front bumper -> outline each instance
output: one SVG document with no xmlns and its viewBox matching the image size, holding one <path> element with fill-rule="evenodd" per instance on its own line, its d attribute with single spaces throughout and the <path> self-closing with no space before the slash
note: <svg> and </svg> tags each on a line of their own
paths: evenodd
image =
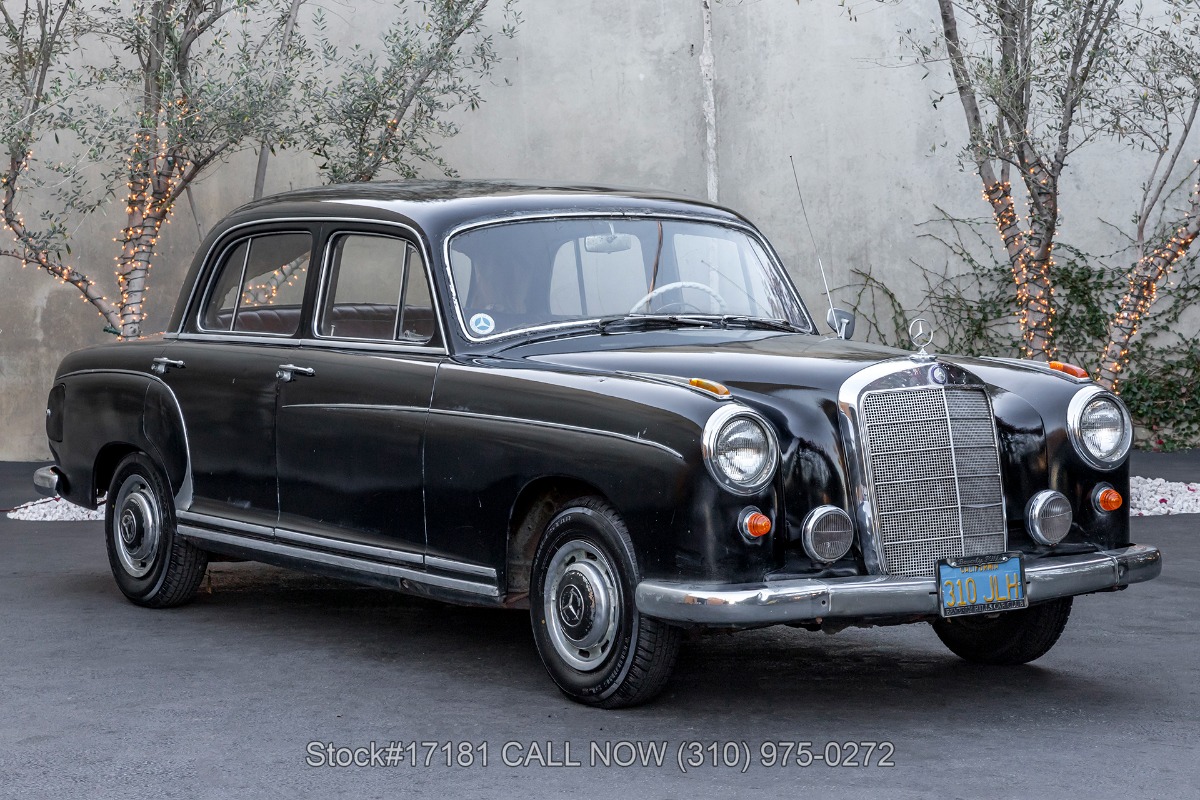
<svg viewBox="0 0 1200 800">
<path fill-rule="evenodd" d="M 934 578 L 875 576 L 858 576 L 841 578 L 804 579 L 755 584 L 688 584 L 652 580 L 640 582 L 636 590 L 637 609 L 644 615 L 674 622 L 721 626 L 761 625 L 836 618 L 868 618 L 938 616 L 937 586 Z M 1027 597 L 1031 603 L 1117 588 L 1153 579 L 1161 573 L 1161 552 L 1154 546 L 1134 545 L 1096 553 L 1045 558 L 1025 564 Z"/>
</svg>

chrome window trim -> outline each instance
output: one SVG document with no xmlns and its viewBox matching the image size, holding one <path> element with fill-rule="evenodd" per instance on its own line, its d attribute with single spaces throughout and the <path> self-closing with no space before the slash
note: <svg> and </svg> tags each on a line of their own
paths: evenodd
<svg viewBox="0 0 1200 800">
<path fill-rule="evenodd" d="M 780 447 L 775 429 L 760 413 L 740 403 L 719 406 L 709 417 L 704 426 L 702 437 L 702 455 L 704 463 L 711 477 L 725 490 L 737 496 L 747 497 L 759 494 L 771 484 L 778 472 L 780 461 Z M 744 486 L 735 482 L 719 470 L 715 464 L 713 457 L 720 432 L 728 423 L 738 417 L 749 418 L 762 427 L 766 435 L 768 446 L 768 460 L 771 466 L 762 479 L 753 485 Z"/>
<path fill-rule="evenodd" d="M 400 298 L 402 302 L 407 289 L 405 282 L 410 259 L 410 249 L 423 253 L 412 239 L 406 237 L 364 230 L 349 229 L 334 231 L 326 239 L 319 270 L 319 282 L 313 313 L 310 318 L 310 330 L 306 332 L 306 341 L 325 342 L 353 342 L 371 345 L 392 345 L 445 351 L 445 347 L 426 343 L 404 343 L 395 336 L 391 339 L 373 339 L 321 335 L 318 315 L 323 313 L 323 305 L 331 276 L 332 264 L 332 246 L 339 238 L 355 235 L 395 239 L 405 244 Z M 441 316 L 429 260 L 422 256 L 426 278 L 429 285 L 433 310 L 438 320 L 438 332 L 442 334 Z M 400 321 L 403 309 L 398 307 L 396 324 Z"/>
<path fill-rule="evenodd" d="M 908 355 L 873 364 L 851 375 L 838 390 L 839 426 L 845 451 L 849 485 L 847 489 L 852 502 L 852 517 L 862 537 L 864 561 L 869 574 L 887 575 L 883 544 L 879 534 L 878 515 L 871 498 L 871 489 L 874 479 L 867 456 L 867 443 L 861 421 L 861 403 L 871 385 L 890 376 L 918 370 L 927 372 L 938 364 L 951 367 L 972 381 L 967 384 L 984 390 L 993 418 L 993 437 L 996 447 L 1001 477 L 1004 470 L 1003 453 L 999 445 L 994 412 L 986 382 L 964 367 L 940 356 L 931 361 L 917 361 Z M 920 383 L 910 381 L 893 389 L 906 388 L 910 389 L 945 388 L 945 385 L 928 381 Z M 1007 542 L 1008 510 L 1002 482 L 1001 508 L 1005 523 L 1005 534 Z"/>
<path fill-rule="evenodd" d="M 760 245 L 774 268 L 779 272 L 797 304 L 808 325 L 808 330 L 799 333 L 816 334 L 817 327 L 802 298 L 778 255 L 767 240 L 752 226 L 745 222 L 647 209 L 642 210 L 586 211 L 573 212 L 564 211 L 488 217 L 458 225 L 445 234 L 442 244 L 443 265 L 454 316 L 458 324 L 460 333 L 471 343 L 480 344 L 547 331 L 572 328 L 598 322 L 600 317 L 525 327 L 483 337 L 472 336 L 463 317 L 451 268 L 450 243 L 458 235 L 474 229 L 506 224 L 560 219 L 619 218 L 646 220 L 660 219 L 709 224 L 736 229 L 746 234 Z"/>
<path fill-rule="evenodd" d="M 448 346 L 448 332 L 438 299 L 438 291 L 434 277 L 431 253 L 426 241 L 419 230 L 412 225 L 398 221 L 356 217 L 317 215 L 292 215 L 243 222 L 225 229 L 205 253 L 199 272 L 201 276 L 212 269 L 212 255 L 218 244 L 226 240 L 230 234 L 249 227 L 296 223 L 318 224 L 329 223 L 349 223 L 361 225 L 376 225 L 395 228 L 408 232 L 419 248 L 425 261 L 427 274 L 434 303 L 434 308 L 443 344 L 441 350 L 446 353 Z M 191 317 L 199 314 L 199 309 L 195 307 L 197 286 L 200 280 L 191 285 L 180 321 L 180 329 L 167 333 L 174 338 L 179 338 Z"/>
<path fill-rule="evenodd" d="M 219 276 L 209 264 L 206 257 L 205 266 L 209 269 L 208 279 L 198 307 L 195 311 L 195 326 L 197 332 L 202 333 L 235 336 L 239 338 L 250 336 L 274 339 L 295 338 L 300 329 L 299 321 L 295 331 L 287 334 L 273 334 L 260 332 L 240 333 L 233 329 L 241 303 L 240 293 L 234 309 L 234 313 L 228 330 L 213 330 L 203 326 L 204 308 L 211 299 L 211 293 Z M 243 262 L 241 278 L 239 289 L 244 286 L 246 269 L 253 247 L 252 241 L 256 236 L 271 235 L 304 234 L 310 237 L 310 261 L 313 246 L 318 238 L 311 230 L 270 230 L 257 234 L 252 231 L 232 240 L 226 240 L 227 244 L 220 252 L 217 262 L 231 250 L 243 242 L 251 242 Z M 300 307 L 301 316 L 304 309 L 302 300 Z"/>
<path fill-rule="evenodd" d="M 1131 417 L 1125 405 L 1115 394 L 1096 385 L 1090 385 L 1082 388 L 1074 394 L 1068 405 L 1067 414 L 1067 430 L 1074 449 L 1088 465 L 1100 470 L 1109 471 L 1116 469 L 1127 458 L 1132 447 L 1133 429 Z M 1095 456 L 1084 443 L 1081 428 L 1083 411 L 1097 397 L 1104 397 L 1114 402 L 1121 415 L 1125 433 L 1123 451 L 1118 458 L 1107 460 Z"/>
</svg>

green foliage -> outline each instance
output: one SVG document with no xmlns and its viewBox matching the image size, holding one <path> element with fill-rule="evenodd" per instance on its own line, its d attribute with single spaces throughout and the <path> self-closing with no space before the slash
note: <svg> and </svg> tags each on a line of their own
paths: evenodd
<svg viewBox="0 0 1200 800">
<path fill-rule="evenodd" d="M 855 271 L 853 307 L 869 339 L 911 350 L 906 326 L 917 314 L 928 316 L 937 328 L 937 347 L 945 352 L 976 356 L 1020 357 L 1020 333 L 1016 320 L 1015 286 L 1009 265 L 990 247 L 991 220 L 951 218 L 943 213 L 943 218 L 925 224 L 922 235 L 939 243 L 950 253 L 945 265 L 937 270 L 912 262 L 912 279 L 924 288 L 921 306 L 910 310 L 889 285 L 870 271 Z M 1120 384 L 1120 393 L 1139 428 L 1139 446 L 1169 450 L 1200 445 L 1200 300 L 1200 255 L 1182 259 L 1130 346 L 1130 365 Z M 1056 246 L 1053 273 L 1057 311 L 1056 339 L 1062 360 L 1095 372 L 1107 341 L 1109 317 L 1125 289 L 1129 268 L 1126 251 L 1096 256 L 1061 242 Z"/>
<path fill-rule="evenodd" d="M 302 85 L 302 107 L 310 117 L 298 125 L 299 140 L 322 160 L 319 167 L 333 183 L 369 181 L 385 171 L 407 178 L 417 178 L 421 165 L 429 165 L 450 176 L 454 172 L 438 153 L 438 142 L 459 132 L 452 113 L 459 109 L 476 109 L 482 101 L 479 82 L 486 78 L 499 58 L 493 34 L 486 32 L 481 20 L 489 0 L 428 0 L 418 3 L 395 0 L 396 20 L 381 33 L 377 48 L 356 45 L 340 49 L 329 39 L 323 14 L 318 10 L 313 22 L 316 59 L 319 66 Z M 501 6 L 504 23 L 497 33 L 511 39 L 520 20 L 511 0 Z"/>
</svg>

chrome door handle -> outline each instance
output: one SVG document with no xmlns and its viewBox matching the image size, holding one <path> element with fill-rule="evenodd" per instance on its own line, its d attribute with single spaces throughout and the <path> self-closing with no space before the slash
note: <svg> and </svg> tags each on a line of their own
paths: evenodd
<svg viewBox="0 0 1200 800">
<path fill-rule="evenodd" d="M 284 364 L 279 366 L 275 376 L 280 380 L 286 382 L 293 380 L 295 374 L 311 377 L 315 375 L 314 368 L 302 367 L 292 364 Z"/>
<path fill-rule="evenodd" d="M 163 357 L 157 357 L 152 360 L 151 371 L 159 375 L 165 374 L 169 368 L 174 368 L 181 369 L 185 367 L 185 361 Z"/>
</svg>

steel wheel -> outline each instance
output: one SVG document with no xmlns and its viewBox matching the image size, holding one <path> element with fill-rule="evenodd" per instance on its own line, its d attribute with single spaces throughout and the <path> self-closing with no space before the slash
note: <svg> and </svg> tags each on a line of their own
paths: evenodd
<svg viewBox="0 0 1200 800">
<path fill-rule="evenodd" d="M 548 568 L 543 595 L 548 633 L 558 655 L 575 669 L 586 672 L 598 668 L 611 651 L 623 610 L 621 591 L 612 565 L 604 554 L 592 544 L 582 541 L 573 541 L 556 552 Z"/>
<path fill-rule="evenodd" d="M 665 688 L 679 650 L 679 629 L 661 621 L 640 615 L 633 600 L 639 574 L 635 550 L 624 522 L 616 511 L 599 497 L 583 497 L 563 506 L 543 531 L 533 562 L 530 583 L 530 611 L 535 643 L 549 675 L 567 696 L 581 703 L 608 708 L 628 707 L 649 701 Z"/>
<path fill-rule="evenodd" d="M 105 518 L 106 542 L 110 566 L 118 586 L 127 598 L 139 605 L 161 608 L 179 605 L 191 599 L 203 578 L 207 565 L 207 553 L 176 534 L 173 498 L 167 480 L 154 462 L 143 453 L 128 455 L 117 467 L 110 482 Z"/>
<path fill-rule="evenodd" d="M 132 474 L 126 478 L 119 491 L 115 502 L 116 523 L 112 531 L 114 549 L 121 564 L 132 577 L 141 578 L 149 573 L 157 556 L 162 536 L 162 512 L 152 488 L 140 474 Z"/>
</svg>

